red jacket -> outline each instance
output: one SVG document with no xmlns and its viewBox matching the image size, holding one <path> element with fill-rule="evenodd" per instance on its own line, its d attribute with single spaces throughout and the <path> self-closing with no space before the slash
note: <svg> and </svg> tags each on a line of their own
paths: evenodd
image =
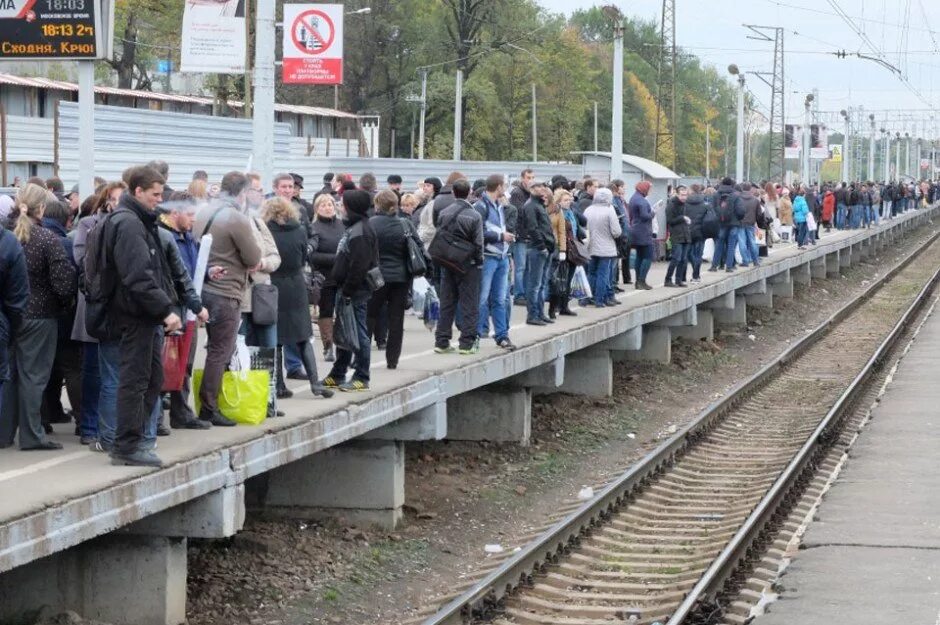
<svg viewBox="0 0 940 625">
<path fill-rule="evenodd" d="M 835 197 L 833 192 L 827 191 L 823 200 L 823 206 L 821 218 L 821 222 L 831 223 L 833 219 L 835 208 Z"/>
</svg>

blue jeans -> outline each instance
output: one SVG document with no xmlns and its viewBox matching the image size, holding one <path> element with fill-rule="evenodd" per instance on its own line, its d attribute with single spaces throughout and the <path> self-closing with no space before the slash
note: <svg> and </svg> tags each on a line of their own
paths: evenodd
<svg viewBox="0 0 940 625">
<path fill-rule="evenodd" d="M 157 435 L 157 427 L 161 419 L 163 409 L 162 397 L 157 399 L 152 409 L 150 414 L 145 423 L 141 445 L 142 449 L 153 451 L 156 447 Z"/>
<path fill-rule="evenodd" d="M 98 344 L 98 361 L 100 377 L 100 387 L 98 409 L 99 413 L 98 426 L 98 439 L 102 446 L 109 448 L 113 445 L 117 424 L 117 390 L 119 382 L 120 356 L 120 341 L 105 341 Z"/>
<path fill-rule="evenodd" d="M 288 374 L 304 371 L 303 363 L 298 350 L 294 345 L 288 344 L 283 347 L 284 358 L 285 362 L 285 368 Z M 274 327 L 276 333 L 276 324 Z"/>
<path fill-rule="evenodd" d="M 356 323 L 356 328 L 359 344 L 359 348 L 355 353 L 341 348 L 337 348 L 336 358 L 329 376 L 334 378 L 339 383 L 345 382 L 347 371 L 351 365 L 354 370 L 353 379 L 368 383 L 370 379 L 371 339 L 367 325 L 367 313 L 369 297 L 352 298 L 352 305 Z M 343 297 L 341 293 L 337 295 L 337 307 L 341 306 L 339 300 Z"/>
<path fill-rule="evenodd" d="M 798 246 L 804 246 L 808 235 L 808 229 L 807 224 L 804 220 L 804 222 L 796 223 L 796 238 Z"/>
<path fill-rule="evenodd" d="M 836 218 L 836 229 L 843 229 L 846 227 L 847 215 L 847 208 L 845 204 L 840 203 L 837 207 Z"/>
<path fill-rule="evenodd" d="M 509 285 L 508 281 L 509 261 L 508 257 L 485 256 L 484 260 L 480 293 L 479 330 L 478 334 L 481 338 L 486 336 L 490 314 L 492 313 L 496 342 L 508 337 L 508 318 L 505 310 Z"/>
<path fill-rule="evenodd" d="M 700 273 L 705 240 L 698 240 L 691 242 L 689 250 L 689 261 L 692 267 L 692 280 L 700 279 Z"/>
<path fill-rule="evenodd" d="M 525 279 L 527 265 L 528 247 L 526 243 L 518 241 L 512 244 L 511 252 L 514 265 L 514 275 L 513 296 L 516 298 L 525 297 L 526 292 Z"/>
<path fill-rule="evenodd" d="M 850 227 L 854 229 L 858 229 L 861 225 L 862 221 L 862 213 L 863 207 L 860 205 L 854 205 L 850 207 L 851 214 L 850 223 Z"/>
<path fill-rule="evenodd" d="M 718 235 L 714 240 L 714 250 L 712 254 L 712 260 L 711 269 L 714 270 L 724 266 L 728 239 L 729 229 L 727 226 L 721 226 Z"/>
<path fill-rule="evenodd" d="M 543 284 L 546 272 L 546 265 L 549 259 L 548 250 L 533 249 L 528 250 L 526 258 L 525 287 L 526 306 L 529 320 L 539 319 L 544 315 Z"/>
<path fill-rule="evenodd" d="M 617 257 L 602 257 L 592 256 L 587 271 L 589 280 L 593 293 L 595 305 L 599 307 L 604 306 L 606 302 L 613 298 L 613 292 L 610 288 L 610 275 L 612 266 L 616 263 Z"/>
<path fill-rule="evenodd" d="M 739 236 L 740 227 L 736 226 L 729 226 L 727 230 L 726 240 L 726 244 L 724 248 L 725 260 L 726 269 L 734 269 L 736 265 L 736 261 L 735 252 L 738 247 Z"/>
<path fill-rule="evenodd" d="M 675 276 L 675 282 L 684 283 L 686 280 L 686 276 L 689 252 L 691 243 L 674 243 L 672 249 L 671 258 L 667 270 L 665 280 L 668 284 Z"/>
<path fill-rule="evenodd" d="M 83 437 L 97 438 L 98 434 L 99 412 L 99 399 L 101 383 L 99 367 L 98 343 L 83 343 L 82 379 L 82 395 L 80 432 Z"/>
<path fill-rule="evenodd" d="M 743 262 L 746 264 L 751 263 L 756 266 L 759 265 L 759 250 L 756 242 L 754 225 L 744 225 L 739 230 L 739 245 L 741 248 Z"/>
</svg>

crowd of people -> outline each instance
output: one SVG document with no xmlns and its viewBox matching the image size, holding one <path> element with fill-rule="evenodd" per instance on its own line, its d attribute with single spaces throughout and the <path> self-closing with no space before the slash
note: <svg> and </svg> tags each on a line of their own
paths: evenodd
<svg viewBox="0 0 940 625">
<path fill-rule="evenodd" d="M 19 185 L 14 196 L 0 195 L 0 446 L 40 451 L 62 447 L 49 437 L 53 424 L 74 421 L 76 434 L 91 450 L 109 454 L 113 464 L 160 466 L 156 441 L 174 428 L 203 429 L 236 425 L 220 408 L 223 379 L 242 343 L 271 365 L 272 397 L 292 397 L 286 379 L 304 379 L 315 398 L 369 390 L 373 343 L 384 355 L 387 369 L 397 369 L 401 356 L 406 312 L 414 306 L 418 279 L 427 286 L 421 296 L 439 301 L 439 314 L 432 321 L 427 308 L 415 312 L 434 324 L 434 353 L 477 354 L 481 340 L 491 336 L 498 348 L 511 351 L 510 320 L 514 307 L 524 309 L 526 325 L 544 326 L 578 313 L 571 306 L 615 307 L 626 284 L 645 292 L 654 260 L 669 259 L 663 286 L 677 289 L 701 280 L 702 262 L 711 258 L 710 272 L 759 265 L 765 249 L 790 238 L 800 247 L 815 244 L 821 229 L 864 228 L 939 198 L 940 190 L 934 183 L 845 183 L 809 187 L 724 180 L 714 186 L 696 184 L 669 189 L 665 202 L 650 204 L 651 183 L 643 180 L 630 189 L 619 179 L 604 185 L 589 178 L 573 181 L 559 175 L 542 182 L 528 168 L 510 185 L 501 174 L 474 181 L 455 171 L 444 180 L 430 176 L 409 193 L 400 176 L 389 176 L 382 190 L 374 175 L 325 174 L 322 187 L 306 200 L 301 175 L 277 174 L 268 193 L 257 173 L 229 172 L 215 185 L 204 171 L 195 172 L 186 190 L 175 191 L 167 184 L 168 164 L 158 161 L 127 169 L 119 181 L 96 180 L 96 194 L 81 200 L 77 186 L 66 192 L 62 180 L 33 178 Z M 164 389 L 167 343 L 180 336 L 186 369 L 178 388 Z M 205 357 L 195 395 L 193 384 L 198 338 L 193 328 L 205 324 Z M 314 322 L 328 370 L 321 378 L 314 346 Z M 283 415 L 271 400 L 265 417 Z M 63 386 L 71 411 L 62 407 Z"/>
</svg>

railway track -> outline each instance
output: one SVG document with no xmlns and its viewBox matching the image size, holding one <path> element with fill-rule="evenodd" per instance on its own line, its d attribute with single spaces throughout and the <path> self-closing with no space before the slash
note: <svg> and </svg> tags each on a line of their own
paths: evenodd
<svg viewBox="0 0 940 625">
<path fill-rule="evenodd" d="M 835 469 L 853 430 L 863 419 L 890 353 L 921 310 L 940 277 L 940 235 L 934 235 L 861 295 L 800 340 L 773 362 L 704 411 L 696 420 L 602 489 L 591 502 L 572 506 L 570 513 L 520 550 L 495 562 L 485 577 L 432 613 L 413 621 L 429 625 L 491 621 L 498 625 L 606 625 L 619 622 L 640 624 L 698 622 L 744 623 L 750 601 L 758 601 L 772 579 L 770 571 L 783 557 L 783 552 Z"/>
</svg>

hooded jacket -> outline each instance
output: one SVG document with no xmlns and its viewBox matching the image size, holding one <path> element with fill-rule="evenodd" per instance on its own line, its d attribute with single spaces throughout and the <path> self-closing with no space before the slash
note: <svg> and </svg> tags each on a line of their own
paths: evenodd
<svg viewBox="0 0 940 625">
<path fill-rule="evenodd" d="M 693 242 L 704 240 L 703 225 L 706 214 L 709 207 L 703 195 L 694 193 L 689 195 L 684 205 L 685 215 L 689 217 L 690 221 L 689 228 L 690 241 Z"/>
<path fill-rule="evenodd" d="M 367 299 L 371 294 L 366 275 L 369 270 L 378 266 L 378 250 L 376 234 L 367 217 L 367 203 L 361 202 L 354 207 L 347 203 L 347 216 L 344 223 L 346 230 L 338 245 L 336 256 L 332 271 L 331 278 L 346 298 Z M 349 191 L 350 194 L 365 194 L 360 191 Z"/>
<path fill-rule="evenodd" d="M 622 234 L 621 226 L 613 205 L 602 198 L 595 198 L 593 203 L 584 210 L 584 216 L 587 221 L 590 238 L 588 244 L 589 253 L 592 257 L 607 258 L 614 258 L 618 256 L 616 241 Z"/>
</svg>

